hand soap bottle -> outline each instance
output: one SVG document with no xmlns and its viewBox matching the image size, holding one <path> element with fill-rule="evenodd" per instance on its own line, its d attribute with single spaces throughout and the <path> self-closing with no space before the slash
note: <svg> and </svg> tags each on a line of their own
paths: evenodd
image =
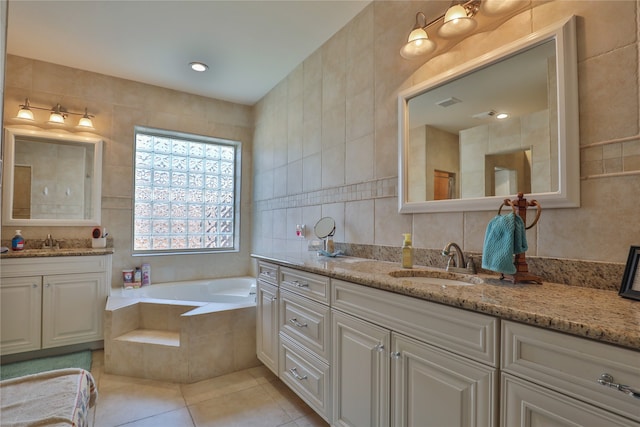
<svg viewBox="0 0 640 427">
<path fill-rule="evenodd" d="M 12 250 L 16 251 L 20 251 L 24 249 L 25 240 L 21 234 L 21 230 L 16 230 L 16 234 L 12 239 Z"/>
<path fill-rule="evenodd" d="M 404 238 L 402 249 L 402 268 L 413 268 L 413 250 L 411 244 L 411 234 L 406 233 L 403 234 Z"/>
</svg>

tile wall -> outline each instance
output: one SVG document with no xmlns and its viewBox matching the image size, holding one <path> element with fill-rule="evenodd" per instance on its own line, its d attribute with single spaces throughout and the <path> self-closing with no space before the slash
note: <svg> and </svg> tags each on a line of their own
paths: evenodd
<svg viewBox="0 0 640 427">
<path fill-rule="evenodd" d="M 552 259 L 625 263 L 630 245 L 640 244 L 640 222 L 637 218 L 636 195 L 640 193 L 640 107 L 638 63 L 640 1 L 560 1 L 533 1 L 533 6 L 492 31 L 472 35 L 449 51 L 428 61 L 402 59 L 398 52 L 419 10 L 433 17 L 445 10 L 449 1 L 375 1 L 302 63 L 255 107 L 253 250 L 266 253 L 305 250 L 308 241 L 295 237 L 295 224 L 306 223 L 308 239 L 317 220 L 326 215 L 337 219 L 336 242 L 373 247 L 400 247 L 403 233 L 412 232 L 414 248 L 441 249 L 448 241 L 458 241 L 466 252 L 481 252 L 486 225 L 496 212 L 467 212 L 401 215 L 397 213 L 397 129 L 397 93 L 420 81 L 569 16 L 576 14 L 579 68 L 581 196 L 581 208 L 544 210 L 539 225 L 528 231 L 529 255 Z"/>
<path fill-rule="evenodd" d="M 27 96 L 33 105 L 44 106 L 60 103 L 71 111 L 82 111 L 85 107 L 96 116 L 93 121 L 96 133 L 104 140 L 102 199 L 102 226 L 107 228 L 115 250 L 113 261 L 113 287 L 121 286 L 121 270 L 147 263 L 151 264 L 153 282 L 158 283 L 179 280 L 246 275 L 251 273 L 250 247 L 251 243 L 251 198 L 252 184 L 251 175 L 253 119 L 251 107 L 213 99 L 31 59 L 8 55 L 4 91 L 4 126 L 26 126 L 14 118 L 20 105 Z M 132 257 L 132 211 L 134 125 L 175 130 L 242 141 L 242 166 L 241 235 L 240 252 L 220 254 L 213 256 L 202 255 L 139 257 Z M 90 238 L 92 227 L 20 227 L 27 241 L 41 241 L 51 232 L 54 238 L 74 242 L 84 238 Z M 38 128 L 51 129 L 44 111 L 34 111 Z M 6 241 L 13 236 L 15 228 L 3 226 L 1 240 Z M 64 128 L 63 132 L 76 132 L 72 125 Z"/>
</svg>

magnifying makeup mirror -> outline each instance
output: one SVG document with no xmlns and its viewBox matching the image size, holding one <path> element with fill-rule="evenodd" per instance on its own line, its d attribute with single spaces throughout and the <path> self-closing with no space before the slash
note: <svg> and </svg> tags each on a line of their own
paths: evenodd
<svg viewBox="0 0 640 427">
<path fill-rule="evenodd" d="M 335 220 L 330 217 L 323 217 L 316 223 L 314 227 L 314 231 L 317 237 L 321 239 L 324 239 L 328 237 L 332 237 L 335 232 Z"/>
<path fill-rule="evenodd" d="M 318 221 L 314 227 L 314 232 L 318 238 L 323 239 L 324 243 L 324 253 L 332 257 L 335 249 L 333 240 L 332 238 L 335 233 L 335 220 L 330 217 L 323 217 Z"/>
</svg>

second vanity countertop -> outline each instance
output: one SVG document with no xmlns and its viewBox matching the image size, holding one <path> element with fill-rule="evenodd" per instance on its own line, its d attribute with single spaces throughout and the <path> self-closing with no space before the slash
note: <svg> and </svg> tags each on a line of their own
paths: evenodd
<svg viewBox="0 0 640 427">
<path fill-rule="evenodd" d="M 1 254 L 0 255 L 0 259 L 9 259 L 32 258 L 50 257 L 71 256 L 92 256 L 114 254 L 114 248 L 63 248 L 61 249 L 28 249 L 20 251 L 11 251 Z"/>
<path fill-rule="evenodd" d="M 296 254 L 276 254 L 268 255 L 252 254 L 254 258 L 375 288 L 507 319 L 638 350 L 640 350 L 640 302 L 622 298 L 616 292 L 547 282 L 540 284 L 514 284 L 499 280 L 498 275 L 477 275 L 485 282 L 469 286 L 429 284 L 421 280 L 414 280 L 410 277 L 393 277 L 388 274 L 404 269 L 397 263 L 350 257 L 331 258 L 318 256 L 314 252 Z M 414 270 L 430 270 L 442 272 L 443 270 L 415 265 Z M 615 281 L 621 278 L 611 278 Z"/>
</svg>

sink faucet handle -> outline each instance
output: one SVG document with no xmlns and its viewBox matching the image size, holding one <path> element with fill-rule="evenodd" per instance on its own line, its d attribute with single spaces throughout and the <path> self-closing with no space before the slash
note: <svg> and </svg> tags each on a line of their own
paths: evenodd
<svg viewBox="0 0 640 427">
<path fill-rule="evenodd" d="M 466 269 L 474 274 L 477 272 L 475 263 L 472 255 L 469 255 L 468 258 L 466 266 L 465 265 Z"/>
</svg>

